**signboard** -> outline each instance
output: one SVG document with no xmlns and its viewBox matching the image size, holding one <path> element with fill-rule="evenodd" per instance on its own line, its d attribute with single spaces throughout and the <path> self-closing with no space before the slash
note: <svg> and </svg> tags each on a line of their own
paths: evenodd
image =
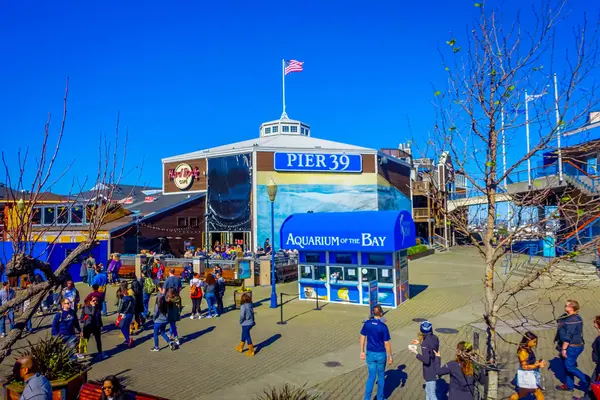
<svg viewBox="0 0 600 400">
<path fill-rule="evenodd" d="M 176 187 L 181 190 L 186 190 L 191 187 L 194 179 L 200 177 L 200 171 L 198 167 L 193 168 L 188 164 L 182 163 L 177 165 L 174 169 L 169 170 L 168 175 L 170 180 L 174 181 Z"/>
<path fill-rule="evenodd" d="M 374 280 L 369 282 L 369 303 L 370 317 L 374 316 L 373 315 L 373 309 L 378 303 L 378 280 Z"/>
<path fill-rule="evenodd" d="M 238 260 L 238 275 L 237 279 L 247 279 L 251 277 L 251 265 L 250 260 Z"/>
<path fill-rule="evenodd" d="M 274 167 L 275 171 L 290 172 L 329 172 L 352 173 L 358 173 L 362 172 L 362 155 L 358 154 L 340 154 L 318 153 L 292 153 L 274 152 Z"/>
</svg>

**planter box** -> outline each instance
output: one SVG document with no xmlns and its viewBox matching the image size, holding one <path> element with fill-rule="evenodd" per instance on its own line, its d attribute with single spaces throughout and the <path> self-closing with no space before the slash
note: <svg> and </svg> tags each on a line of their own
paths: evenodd
<svg viewBox="0 0 600 400">
<path fill-rule="evenodd" d="M 435 253 L 435 249 L 429 249 L 427 250 L 413 255 L 409 255 L 408 258 L 410 260 L 414 260 L 418 259 L 431 255 Z"/>
<path fill-rule="evenodd" d="M 87 382 L 87 369 L 81 373 L 67 380 L 62 380 L 50 381 L 53 389 L 53 400 L 75 400 L 78 398 L 81 387 Z M 10 400 L 18 400 L 25 386 L 9 383 L 4 386 L 4 398 Z"/>
<path fill-rule="evenodd" d="M 252 300 L 252 291 L 241 292 L 236 290 L 235 292 L 234 290 L 234 305 L 236 309 L 239 309 L 241 305 L 241 298 L 244 293 L 250 294 L 249 295 Z"/>
</svg>

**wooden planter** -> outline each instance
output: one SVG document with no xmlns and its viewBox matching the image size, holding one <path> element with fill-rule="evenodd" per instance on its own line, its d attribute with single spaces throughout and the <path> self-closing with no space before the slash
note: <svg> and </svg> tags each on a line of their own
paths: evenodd
<svg viewBox="0 0 600 400">
<path fill-rule="evenodd" d="M 87 381 L 87 369 L 81 373 L 66 380 L 60 380 L 50 381 L 53 389 L 53 400 L 76 400 L 79 395 L 80 389 Z M 24 388 L 24 386 L 12 383 L 9 383 L 4 386 L 4 398 L 10 400 L 18 400 Z"/>
<path fill-rule="evenodd" d="M 247 293 L 250 297 L 252 299 L 252 290 L 243 292 L 236 290 L 234 292 L 234 304 L 236 309 L 239 309 L 241 305 L 241 298 L 244 293 Z"/>
</svg>

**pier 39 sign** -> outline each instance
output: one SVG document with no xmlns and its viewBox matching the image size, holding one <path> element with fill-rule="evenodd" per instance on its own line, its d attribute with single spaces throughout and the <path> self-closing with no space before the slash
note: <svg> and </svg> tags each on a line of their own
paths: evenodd
<svg viewBox="0 0 600 400">
<path fill-rule="evenodd" d="M 359 154 L 341 154 L 319 153 L 300 153 L 274 152 L 274 167 L 275 171 L 304 172 L 329 172 L 352 173 L 358 173 L 362 172 L 362 156 Z"/>
</svg>

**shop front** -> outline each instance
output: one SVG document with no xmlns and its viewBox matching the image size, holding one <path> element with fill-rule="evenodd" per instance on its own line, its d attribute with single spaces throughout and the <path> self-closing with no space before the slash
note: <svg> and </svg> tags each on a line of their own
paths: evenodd
<svg viewBox="0 0 600 400">
<path fill-rule="evenodd" d="M 298 276 L 300 300 L 312 300 L 317 299 L 329 302 L 363 305 L 369 305 L 369 283 L 376 281 L 378 289 L 378 301 L 382 306 L 395 308 L 409 298 L 409 285 L 407 247 L 415 245 L 415 231 L 413 219 L 408 211 L 365 211 L 361 212 L 293 214 L 284 221 L 280 233 L 280 240 L 285 248 L 298 250 L 299 254 Z"/>
</svg>

